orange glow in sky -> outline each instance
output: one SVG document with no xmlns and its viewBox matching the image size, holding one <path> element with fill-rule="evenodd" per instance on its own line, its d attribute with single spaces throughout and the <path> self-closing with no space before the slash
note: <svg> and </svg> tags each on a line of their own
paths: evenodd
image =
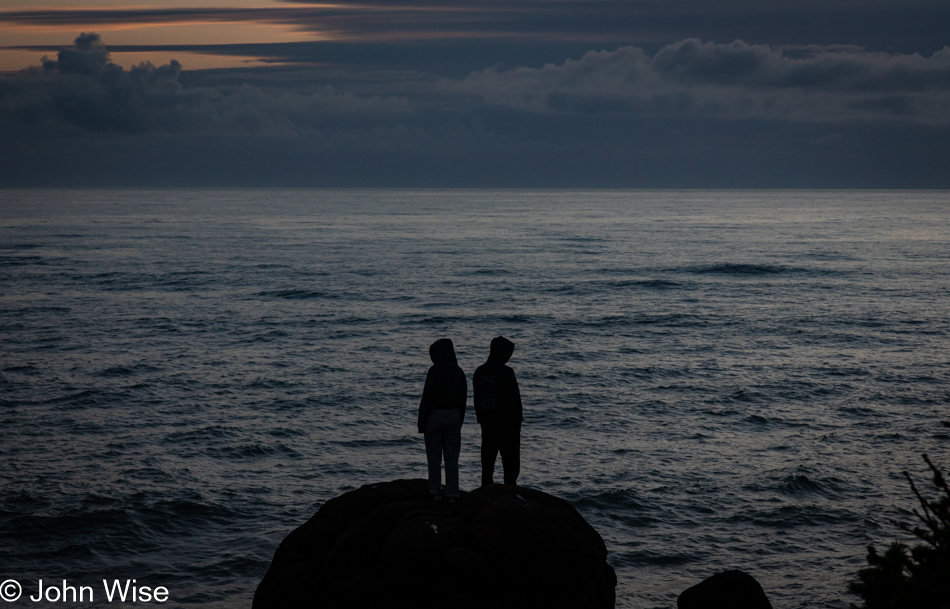
<svg viewBox="0 0 950 609">
<path fill-rule="evenodd" d="M 99 0 L 94 6 L 75 1 L 49 2 L 40 7 L 21 1 L 0 0 L 0 71 L 12 71 L 38 65 L 43 55 L 55 56 L 55 48 L 70 46 L 81 32 L 98 32 L 106 46 L 133 45 L 215 45 L 261 43 L 280 43 L 319 40 L 330 36 L 319 32 L 305 31 L 293 25 L 269 21 L 229 20 L 225 15 L 215 19 L 175 20 L 150 19 L 144 22 L 107 20 L 97 21 L 95 12 L 118 9 L 170 9 L 221 8 L 282 9 L 321 6 L 317 4 L 305 5 L 255 0 L 202 0 L 200 4 L 155 0 L 147 5 L 130 6 L 127 2 Z M 174 58 L 179 60 L 186 69 L 198 69 L 243 66 L 260 62 L 257 58 L 171 51 L 120 53 L 112 51 L 112 61 L 126 68 L 147 60 L 159 66 Z M 26 11 L 52 11 L 58 10 L 83 11 L 82 19 L 66 23 L 22 23 L 3 19 L 3 13 Z M 22 47 L 49 47 L 43 50 Z"/>
</svg>

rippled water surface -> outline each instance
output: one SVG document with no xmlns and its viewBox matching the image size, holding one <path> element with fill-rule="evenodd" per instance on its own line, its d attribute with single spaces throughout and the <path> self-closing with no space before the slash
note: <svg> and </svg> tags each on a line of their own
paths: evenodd
<svg viewBox="0 0 950 609">
<path fill-rule="evenodd" d="M 438 337 L 451 337 L 468 377 L 486 357 L 490 338 L 503 333 L 518 345 L 512 361 L 525 400 L 522 483 L 569 499 L 605 538 L 618 574 L 618 608 L 674 607 L 677 593 L 719 570 L 739 567 L 759 579 L 776 608 L 847 607 L 846 584 L 863 564 L 867 543 L 886 544 L 899 535 L 891 519 L 907 520 L 914 503 L 901 470 L 924 476 L 923 452 L 950 466 L 950 299 L 950 192 L 198 191 L 0 191 L 0 579 L 16 578 L 32 591 L 38 578 L 84 583 L 122 576 L 169 588 L 174 606 L 247 607 L 278 542 L 328 498 L 368 482 L 425 475 L 422 437 L 415 433 L 415 413 L 428 363 L 427 346 Z M 477 485 L 479 432 L 471 414 L 463 431 L 462 486 Z"/>
</svg>

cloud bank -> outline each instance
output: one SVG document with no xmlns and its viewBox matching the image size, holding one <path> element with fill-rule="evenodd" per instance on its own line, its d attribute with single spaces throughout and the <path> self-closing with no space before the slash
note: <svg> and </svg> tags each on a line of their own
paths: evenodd
<svg viewBox="0 0 950 609">
<path fill-rule="evenodd" d="M 336 91 L 332 86 L 311 87 L 306 90 L 281 89 L 269 90 L 247 85 L 229 85 L 213 87 L 185 87 L 180 81 L 182 65 L 176 61 L 158 67 L 146 62 L 127 70 L 111 62 L 109 53 L 98 34 L 80 34 L 72 47 L 60 50 L 56 59 L 43 58 L 41 66 L 0 78 L 0 125 L 8 127 L 66 127 L 93 132 L 114 133 L 185 132 L 286 134 L 316 129 L 330 121 L 344 121 L 349 117 L 365 115 L 384 117 L 407 112 L 407 101 L 395 97 L 359 96 L 352 93 Z"/>
<path fill-rule="evenodd" d="M 567 60 L 563 64 L 503 71 L 492 68 L 471 74 L 461 82 L 448 84 L 448 88 L 484 99 L 488 103 L 534 112 L 629 114 L 643 116 L 678 116 L 711 117 L 733 120 L 757 119 L 825 122 L 898 120 L 936 125 L 950 124 L 950 46 L 928 57 L 863 51 L 855 48 L 813 47 L 787 50 L 737 41 L 725 45 L 691 39 L 662 47 L 652 58 L 639 48 L 626 47 L 611 51 L 590 51 L 578 60 Z"/>
<path fill-rule="evenodd" d="M 479 106 L 491 106 L 531 113 L 627 115 L 637 117 L 674 117 L 838 123 L 893 121 L 939 126 L 950 125 L 950 46 L 930 55 L 869 52 L 854 48 L 816 47 L 785 49 L 744 43 L 718 44 L 689 39 L 665 46 L 652 56 L 635 47 L 589 52 L 580 58 L 536 68 L 484 69 L 460 79 L 444 79 L 435 84 L 401 83 L 379 74 L 361 78 L 358 93 L 327 84 L 266 87 L 238 84 L 185 87 L 180 80 L 182 66 L 176 61 L 157 67 L 145 62 L 127 71 L 110 61 L 108 51 L 97 34 L 84 34 L 54 59 L 43 58 L 42 66 L 0 79 L 0 106 L 4 122 L 46 126 L 64 126 L 96 132 L 138 133 L 149 132 L 228 132 L 284 134 L 339 127 L 356 121 L 399 121 L 409 115 L 453 108 L 464 98 L 471 113 Z"/>
<path fill-rule="evenodd" d="M 69 47 L 26 71 L 0 76 L 0 185 L 372 186 L 743 187 L 950 187 L 950 47 L 930 54 L 869 52 L 853 46 L 781 47 L 734 42 L 723 45 L 689 38 L 648 52 L 635 46 L 577 54 L 577 58 L 533 67 L 483 68 L 454 77 L 417 71 L 284 66 L 188 72 L 176 61 L 160 66 L 144 63 L 127 70 L 113 63 L 98 34 L 83 34 Z"/>
</svg>

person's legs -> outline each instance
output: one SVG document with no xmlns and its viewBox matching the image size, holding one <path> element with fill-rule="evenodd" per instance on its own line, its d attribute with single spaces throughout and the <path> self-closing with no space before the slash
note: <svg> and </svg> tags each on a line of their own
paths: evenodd
<svg viewBox="0 0 950 609">
<path fill-rule="evenodd" d="M 504 429 L 500 435 L 499 449 L 501 454 L 505 484 L 516 485 L 520 472 L 520 425 L 516 425 Z"/>
<path fill-rule="evenodd" d="M 443 450 L 445 466 L 446 494 L 447 498 L 456 498 L 460 497 L 459 478 L 459 459 L 461 444 L 461 420 L 459 411 L 454 409 L 447 412 L 446 428 L 443 435 Z"/>
<path fill-rule="evenodd" d="M 441 469 L 443 438 L 443 432 L 436 422 L 433 411 L 430 415 L 424 435 L 428 472 L 429 490 L 431 494 L 436 495 L 441 494 Z"/>
<path fill-rule="evenodd" d="M 493 484 L 493 476 L 495 464 L 499 449 L 498 436 L 498 431 L 495 426 L 486 424 L 481 424 L 481 454 L 482 476 L 481 486 L 484 486 Z"/>
</svg>

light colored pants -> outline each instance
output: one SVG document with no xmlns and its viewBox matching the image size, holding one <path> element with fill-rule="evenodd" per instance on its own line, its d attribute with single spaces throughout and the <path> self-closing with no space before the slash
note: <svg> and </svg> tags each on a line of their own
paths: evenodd
<svg viewBox="0 0 950 609">
<path fill-rule="evenodd" d="M 444 457 L 445 467 L 445 493 L 447 497 L 456 498 L 460 496 L 458 462 L 461 445 L 461 413 L 456 409 L 431 410 L 424 435 L 428 469 L 428 475 L 430 494 L 441 494 L 441 465 Z"/>
</svg>

